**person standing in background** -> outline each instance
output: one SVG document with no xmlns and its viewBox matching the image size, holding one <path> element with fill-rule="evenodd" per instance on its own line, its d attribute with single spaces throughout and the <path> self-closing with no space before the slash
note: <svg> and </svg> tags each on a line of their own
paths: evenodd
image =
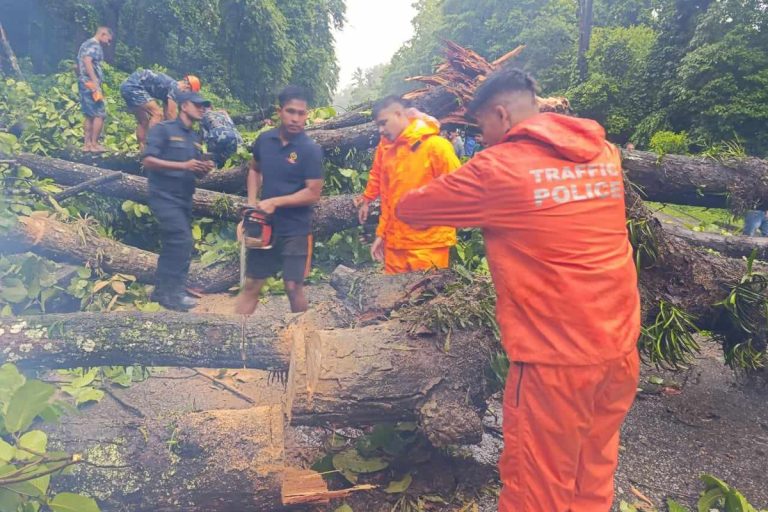
<svg viewBox="0 0 768 512">
<path fill-rule="evenodd" d="M 106 115 L 106 111 L 102 85 L 104 78 L 101 64 L 104 59 L 104 55 L 102 45 L 109 45 L 113 37 L 112 30 L 105 26 L 99 26 L 94 36 L 83 42 L 78 51 L 77 62 L 78 87 L 81 109 L 85 117 L 84 124 L 84 143 L 82 148 L 84 152 L 102 152 L 107 150 L 99 142 Z"/>
</svg>

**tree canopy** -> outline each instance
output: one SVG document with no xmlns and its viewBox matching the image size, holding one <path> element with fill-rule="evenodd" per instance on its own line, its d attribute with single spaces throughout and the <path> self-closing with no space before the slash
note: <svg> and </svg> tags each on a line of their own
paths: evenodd
<svg viewBox="0 0 768 512">
<path fill-rule="evenodd" d="M 197 74 L 219 94 L 231 94 L 254 107 L 267 107 L 273 103 L 276 89 L 289 82 L 305 86 L 312 90 L 316 104 L 328 104 L 337 83 L 338 71 L 334 53 L 332 29 L 344 26 L 345 0 L 166 0 L 149 2 L 142 0 L 31 0 L 26 2 L 0 0 L 0 18 L 19 57 L 37 73 L 52 73 L 63 59 L 73 59 L 80 44 L 101 24 L 109 26 L 115 30 L 115 44 L 106 52 L 108 60 L 119 70 L 130 72 L 141 67 L 161 66 L 173 75 Z"/>
<path fill-rule="evenodd" d="M 768 120 L 768 35 L 766 29 L 768 6 L 764 0 L 594 0 L 592 43 L 587 54 L 588 73 L 582 82 L 576 73 L 579 26 L 579 2 L 575 0 L 478 0 L 470 4 L 456 0 L 418 0 L 413 37 L 402 46 L 385 69 L 380 93 L 402 92 L 414 86 L 403 81 L 407 76 L 429 73 L 439 58 L 441 40 L 450 39 L 493 60 L 521 43 L 528 46 L 514 63 L 532 73 L 538 79 L 544 95 L 565 94 L 579 115 L 589 116 L 603 123 L 614 141 L 648 145 L 653 134 L 662 130 L 686 132 L 693 146 L 706 147 L 726 141 L 738 143 L 754 154 L 768 155 L 768 133 L 764 128 Z"/>
</svg>

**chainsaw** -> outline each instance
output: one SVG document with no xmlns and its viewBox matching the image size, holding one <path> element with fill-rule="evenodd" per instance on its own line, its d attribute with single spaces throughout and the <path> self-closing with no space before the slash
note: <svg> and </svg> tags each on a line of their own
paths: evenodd
<svg viewBox="0 0 768 512">
<path fill-rule="evenodd" d="M 256 207 L 247 207 L 242 210 L 242 223 L 243 225 L 242 232 L 240 262 L 241 272 L 241 287 L 244 285 L 247 253 L 247 249 L 258 249 L 263 250 L 272 248 L 273 236 L 272 219 L 271 215 Z"/>
</svg>

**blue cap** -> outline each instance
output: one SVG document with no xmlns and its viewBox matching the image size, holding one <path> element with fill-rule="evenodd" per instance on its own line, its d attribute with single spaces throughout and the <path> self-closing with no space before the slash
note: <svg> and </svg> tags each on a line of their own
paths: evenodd
<svg viewBox="0 0 768 512">
<path fill-rule="evenodd" d="M 181 91 L 176 94 L 176 102 L 180 105 L 190 100 L 192 103 L 206 107 L 211 107 L 211 102 L 205 99 L 199 94 L 195 92 L 191 91 Z"/>
</svg>

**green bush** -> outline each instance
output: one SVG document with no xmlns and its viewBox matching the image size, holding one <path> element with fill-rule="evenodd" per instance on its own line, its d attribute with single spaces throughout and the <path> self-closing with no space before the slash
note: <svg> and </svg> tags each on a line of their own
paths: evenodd
<svg viewBox="0 0 768 512">
<path fill-rule="evenodd" d="M 688 154 L 690 143 L 688 135 L 685 131 L 677 133 L 670 131 L 659 131 L 652 136 L 649 145 L 651 150 L 661 155 L 670 154 Z"/>
</svg>

